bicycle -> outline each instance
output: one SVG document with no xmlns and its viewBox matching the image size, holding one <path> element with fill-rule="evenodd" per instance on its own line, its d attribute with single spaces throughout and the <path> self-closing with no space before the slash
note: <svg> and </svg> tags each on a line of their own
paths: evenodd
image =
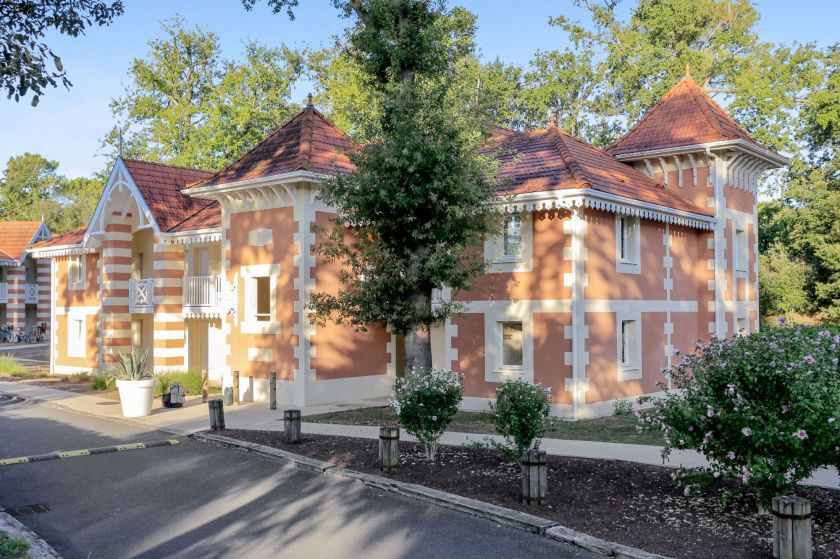
<svg viewBox="0 0 840 559">
<path fill-rule="evenodd" d="M 14 337 L 13 330 L 9 325 L 0 325 L 0 343 L 11 343 Z"/>
</svg>

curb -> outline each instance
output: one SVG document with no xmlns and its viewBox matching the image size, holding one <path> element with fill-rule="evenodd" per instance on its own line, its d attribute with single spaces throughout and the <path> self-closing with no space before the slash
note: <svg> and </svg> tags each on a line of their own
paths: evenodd
<svg viewBox="0 0 840 559">
<path fill-rule="evenodd" d="M 12 538 L 26 541 L 30 546 L 26 556 L 31 559 L 62 559 L 60 555 L 45 541 L 37 534 L 0 508 L 0 530 L 9 534 Z"/>
<path fill-rule="evenodd" d="M 188 436 L 195 440 L 237 449 L 280 460 L 294 465 L 303 469 L 359 482 L 371 487 L 427 502 L 437 506 L 455 510 L 543 536 L 612 558 L 625 559 L 670 559 L 643 550 L 604 540 L 559 525 L 554 521 L 481 501 L 418 485 L 337 467 L 333 464 L 274 448 L 214 434 L 195 433 Z"/>
</svg>

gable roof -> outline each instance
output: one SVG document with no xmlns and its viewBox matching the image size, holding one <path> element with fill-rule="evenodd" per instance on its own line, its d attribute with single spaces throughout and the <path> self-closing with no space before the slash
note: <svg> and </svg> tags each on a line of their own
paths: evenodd
<svg viewBox="0 0 840 559">
<path fill-rule="evenodd" d="M 506 195 L 569 189 L 590 189 L 613 195 L 703 215 L 712 215 L 711 210 L 699 206 L 682 197 L 667 190 L 648 176 L 617 160 L 607 152 L 580 140 L 553 125 L 545 129 L 521 133 L 510 131 L 495 133 L 482 152 L 495 158 L 500 164 L 496 177 L 501 181 L 499 194 Z"/>
<path fill-rule="evenodd" d="M 669 148 L 732 140 L 743 140 L 768 151 L 772 151 L 760 144 L 753 138 L 688 75 L 683 78 L 647 112 L 642 117 L 623 137 L 605 150 L 613 156 Z"/>
<path fill-rule="evenodd" d="M 0 223 L 0 258 L 4 259 L 20 261 L 44 222 L 40 221 L 4 221 Z"/>
<path fill-rule="evenodd" d="M 178 232 L 217 228 L 221 228 L 221 208 L 218 202 L 214 201 L 183 221 L 179 224 L 169 230 L 169 232 Z"/>
<path fill-rule="evenodd" d="M 122 159 L 161 231 L 168 231 L 213 202 L 184 196 L 181 192 L 188 184 L 209 178 L 213 174 L 207 171 L 151 162 L 128 159 Z"/>
<path fill-rule="evenodd" d="M 30 248 L 35 249 L 42 249 L 52 247 L 58 247 L 80 245 L 84 241 L 84 237 L 87 230 L 87 226 L 83 226 L 70 231 L 39 242 L 35 244 Z"/>
<path fill-rule="evenodd" d="M 355 168 L 350 159 L 350 154 L 358 149 L 347 136 L 311 105 L 307 105 L 300 113 L 278 129 L 240 158 L 211 177 L 189 186 L 192 187 L 215 186 L 302 170 L 330 173 L 351 173 Z"/>
</svg>

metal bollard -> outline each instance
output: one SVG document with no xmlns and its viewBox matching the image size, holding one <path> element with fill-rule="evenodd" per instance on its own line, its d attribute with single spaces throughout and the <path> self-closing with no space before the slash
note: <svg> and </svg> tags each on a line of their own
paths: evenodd
<svg viewBox="0 0 840 559">
<path fill-rule="evenodd" d="M 210 400 L 208 404 L 211 426 L 211 430 L 225 430 L 225 424 L 223 406 L 223 402 L 220 400 Z"/>
<path fill-rule="evenodd" d="M 270 375 L 270 395 L 269 393 L 270 409 L 275 410 L 277 409 L 276 388 L 276 379 L 277 375 L 276 372 L 271 372 Z"/>
<path fill-rule="evenodd" d="M 543 504 L 546 493 L 547 477 L 546 452 L 538 450 L 526 450 L 521 457 L 522 475 L 522 503 L 532 505 Z"/>
<path fill-rule="evenodd" d="M 218 430 L 218 426 L 216 413 L 215 409 L 218 402 L 219 401 L 216 400 L 208 402 L 209 415 L 210 421 L 210 428 L 214 431 Z"/>
<path fill-rule="evenodd" d="M 399 428 L 395 427 L 386 427 L 382 426 L 379 432 L 379 451 L 380 469 L 384 471 L 393 471 L 397 467 L 399 460 Z"/>
<path fill-rule="evenodd" d="M 234 405 L 240 405 L 240 371 L 233 371 L 233 401 Z"/>
<path fill-rule="evenodd" d="M 205 368 L 202 372 L 202 402 L 206 403 L 209 399 L 209 377 L 208 373 Z"/>
<path fill-rule="evenodd" d="M 811 509 L 811 504 L 807 499 L 791 496 L 777 496 L 772 499 L 773 531 L 773 559 L 812 559 Z"/>
<path fill-rule="evenodd" d="M 284 411 L 285 437 L 285 443 L 300 443 L 301 427 L 301 410 L 291 409 Z"/>
</svg>

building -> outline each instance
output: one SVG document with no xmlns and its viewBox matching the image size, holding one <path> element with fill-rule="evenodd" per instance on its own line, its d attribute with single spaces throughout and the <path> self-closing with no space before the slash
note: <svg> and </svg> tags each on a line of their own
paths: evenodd
<svg viewBox="0 0 840 559">
<path fill-rule="evenodd" d="M 50 323 L 49 293 L 50 261 L 45 259 L 37 259 L 29 252 L 33 244 L 50 238 L 50 232 L 44 221 L 0 221 L 0 325 L 11 327 L 16 332 L 27 332 L 37 325 Z"/>
<path fill-rule="evenodd" d="M 467 292 L 439 294 L 462 302 L 465 311 L 432 331 L 434 366 L 462 372 L 465 380 L 465 409 L 484 409 L 499 383 L 516 377 L 550 386 L 554 414 L 574 418 L 610 414 L 614 400 L 658 392 L 663 370 L 675 362 L 677 350 L 690 351 L 695 340 L 758 329 L 756 181 L 764 170 L 785 165 L 788 159 L 758 144 L 687 75 L 618 142 L 602 151 L 553 126 L 529 132 L 494 129 L 484 151 L 498 160 L 507 220 L 504 234 L 483 247 L 491 269 Z M 118 160 L 87 230 L 42 242 L 35 249 L 39 257 L 53 258 L 55 348 L 52 361 L 56 371 L 101 370 L 113 362 L 115 353 L 136 346 L 151 350 L 155 370 L 174 368 L 206 369 L 229 386 L 237 370 L 243 399 L 266 399 L 269 374 L 276 373 L 280 402 L 304 405 L 387 395 L 401 369 L 402 339 L 377 326 L 363 333 L 335 325 L 317 326 L 308 318 L 306 306 L 310 293 L 337 289 L 340 270 L 322 261 L 313 249 L 335 213 L 318 198 L 318 184 L 329 174 L 353 172 L 351 140 L 310 105 L 234 163 L 214 174 L 136 161 Z"/>
</svg>

